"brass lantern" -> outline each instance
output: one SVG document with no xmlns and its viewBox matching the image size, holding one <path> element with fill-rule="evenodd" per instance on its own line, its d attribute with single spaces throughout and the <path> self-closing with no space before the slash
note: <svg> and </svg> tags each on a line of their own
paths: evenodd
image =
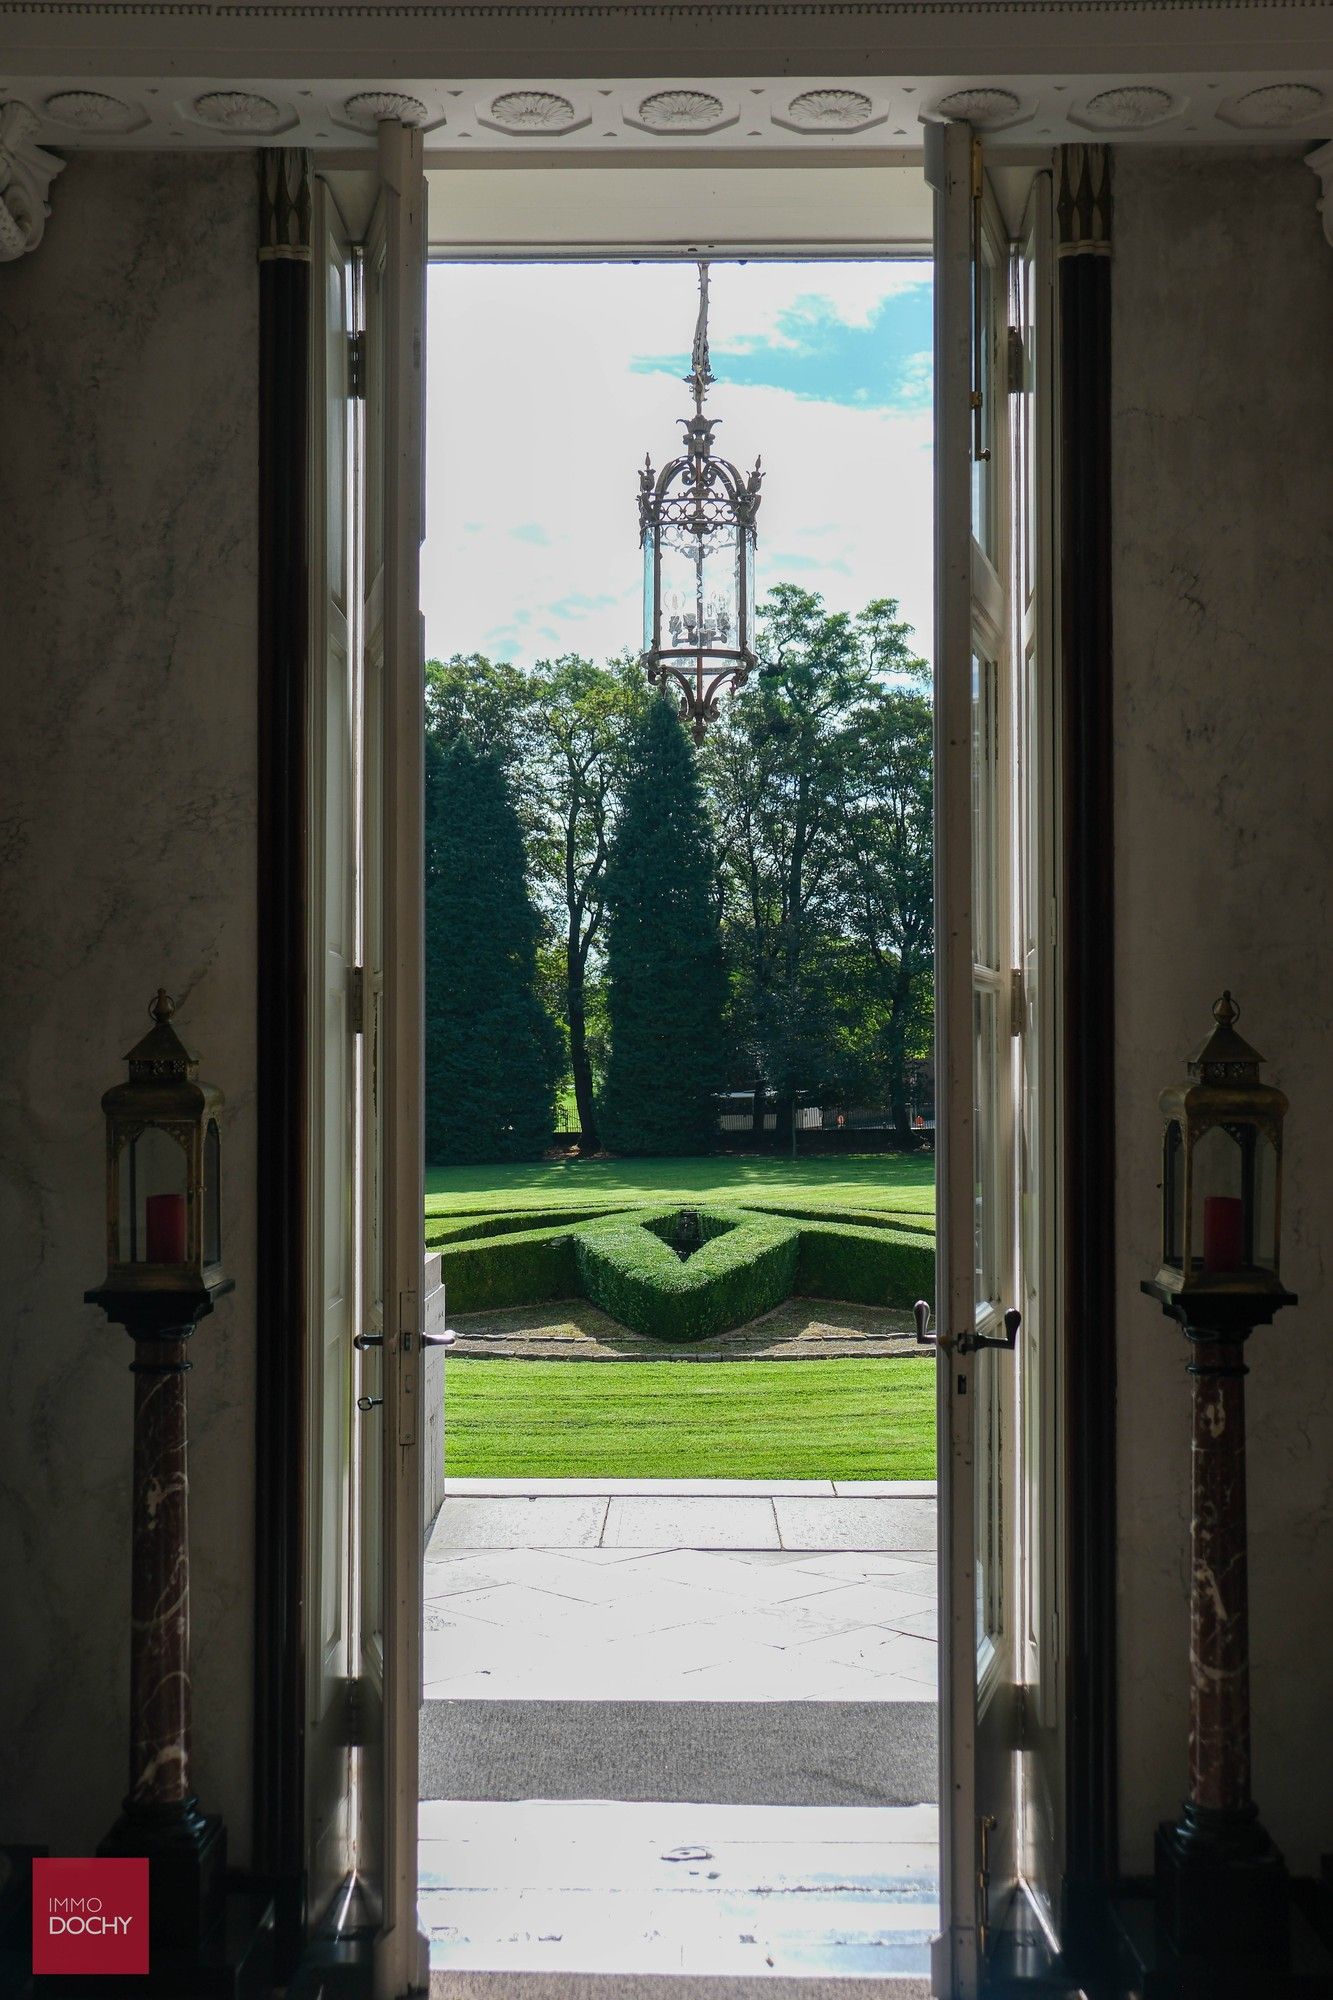
<svg viewBox="0 0 1333 2000">
<path fill-rule="evenodd" d="M 761 471 L 758 461 L 747 478 L 730 462 L 712 455 L 715 420 L 703 415 L 704 396 L 713 378 L 707 350 L 708 264 L 701 261 L 699 313 L 690 375 L 684 379 L 694 392 L 694 415 L 684 420 L 685 450 L 655 474 L 649 458 L 640 475 L 639 512 L 644 564 L 643 663 L 650 683 L 676 682 L 680 711 L 698 743 L 718 713 L 718 693 L 724 683 L 740 688 L 755 666 L 755 563 Z"/>
<path fill-rule="evenodd" d="M 193 1295 L 205 1311 L 215 1295 L 232 1287 L 222 1268 L 219 1113 L 223 1102 L 219 1089 L 198 1080 L 198 1060 L 186 1049 L 171 1024 L 174 1003 L 162 988 L 149 1009 L 154 1025 L 127 1055 L 129 1079 L 109 1089 L 101 1099 L 106 1123 L 108 1271 L 103 1289 L 89 1297 L 105 1304 L 105 1294 L 146 1301 Z"/>
<path fill-rule="evenodd" d="M 1231 1301 L 1238 1308 L 1289 1302 L 1279 1276 L 1283 1121 L 1288 1105 L 1284 1093 L 1260 1080 L 1261 1055 L 1235 1030 L 1240 1010 L 1228 990 L 1213 1006 L 1215 1027 L 1188 1064 L 1189 1080 L 1164 1090 L 1159 1101 L 1164 1118 L 1162 1264 L 1151 1292 L 1162 1300 Z"/>
</svg>

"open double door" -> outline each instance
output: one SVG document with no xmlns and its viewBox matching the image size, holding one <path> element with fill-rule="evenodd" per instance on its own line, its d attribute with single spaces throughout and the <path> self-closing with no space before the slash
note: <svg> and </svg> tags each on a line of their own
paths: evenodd
<svg viewBox="0 0 1333 2000">
<path fill-rule="evenodd" d="M 1052 339 L 1049 173 L 1007 189 L 1011 228 L 983 174 L 970 129 L 955 124 L 928 129 L 927 173 L 936 194 L 936 651 L 938 1270 L 942 1925 L 934 1962 L 935 1991 L 956 2000 L 981 1992 L 985 1956 L 1020 1882 L 1048 1925 L 1056 1912 L 1062 1833 L 1058 1359 L 1055 1338 L 1056 720 L 1051 642 L 1051 482 L 1048 476 Z M 353 1907 L 376 1931 L 376 1993 L 405 1996 L 426 1984 L 416 1916 L 417 1721 L 420 1696 L 422 1436 L 422 649 L 417 580 L 422 529 L 425 185 L 419 134 L 381 127 L 377 180 L 354 236 L 332 187 L 317 179 L 314 238 L 306 1808 L 311 1912 Z M 1013 1346 L 1006 1346 L 1006 1312 L 1021 1316 Z"/>
<path fill-rule="evenodd" d="M 1056 1139 L 1059 1032 L 1058 714 L 1053 631 L 1053 227 L 1051 171 L 1004 174 L 1004 209 L 984 170 L 980 144 L 964 124 L 927 127 L 927 172 L 936 200 L 936 816 L 937 1311 L 941 1660 L 942 1927 L 933 1970 L 936 1993 L 965 2000 L 984 1989 L 987 1955 L 1016 1892 L 1052 1938 L 1057 1931 L 1063 1846 L 1062 1459 Z"/>
</svg>

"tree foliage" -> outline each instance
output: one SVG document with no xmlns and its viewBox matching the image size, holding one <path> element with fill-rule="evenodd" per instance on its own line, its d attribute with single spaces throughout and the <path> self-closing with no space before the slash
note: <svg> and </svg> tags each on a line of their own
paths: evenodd
<svg viewBox="0 0 1333 2000">
<path fill-rule="evenodd" d="M 816 594 L 782 583 L 765 600 L 760 633 L 761 671 L 724 710 L 704 752 L 721 826 L 726 940 L 731 981 L 733 1081 L 756 1089 L 756 1124 L 767 1092 L 777 1096 L 779 1136 L 790 1136 L 800 1091 L 857 1095 L 883 1087 L 904 1101 L 906 1060 L 915 1050 L 909 1024 L 921 1010 L 921 927 L 930 934 L 930 706 L 922 690 L 925 665 L 912 654 L 894 600 L 876 600 L 857 616 L 828 611 Z M 893 888 L 876 882 L 876 869 L 892 862 Z M 865 1005 L 873 994 L 877 1026 L 868 1037 Z"/>
<path fill-rule="evenodd" d="M 708 1150 L 715 1132 L 725 981 L 718 926 L 712 837 L 695 752 L 670 700 L 656 697 L 645 705 L 631 743 L 621 808 L 606 868 L 607 934 L 607 999 L 610 1045 L 602 1110 L 606 1142 L 620 1153 L 685 1154 Z"/>
<path fill-rule="evenodd" d="M 913 1064 L 930 1051 L 933 971 L 931 707 L 926 670 L 892 599 L 875 600 L 857 615 L 830 611 L 815 593 L 780 583 L 761 608 L 760 671 L 731 698 L 696 754 L 669 704 L 652 696 L 635 659 L 599 664 L 568 654 L 527 671 L 473 654 L 427 666 L 431 835 L 442 862 L 428 861 L 428 950 L 443 994 L 468 976 L 450 961 L 470 954 L 480 969 L 467 1016 L 452 1015 L 458 1035 L 488 1036 L 487 981 L 499 980 L 511 1012 L 504 1032 L 529 1051 L 523 1118 L 503 1124 L 503 1146 L 536 1148 L 551 1119 L 530 1110 L 556 1038 L 560 1076 L 572 1087 L 583 1150 L 674 1152 L 707 1149 L 715 1135 L 715 1090 L 754 1089 L 756 1127 L 776 1100 L 780 1140 L 790 1139 L 799 1101 L 886 1108 L 907 1134 Z M 466 788 L 444 805 L 449 786 L 475 787 L 485 823 L 473 837 L 459 822 L 471 811 Z M 468 1080 L 440 1054 L 432 1073 L 437 1119 L 446 1116 L 435 1079 Z M 431 1157 L 444 1159 L 445 1126 L 432 1124 Z M 497 1112 L 477 1110 L 476 1132 L 495 1132 Z M 503 932 L 497 946 L 481 937 L 487 923 Z M 500 839 L 497 786 L 510 831 Z"/>
<path fill-rule="evenodd" d="M 605 914 L 605 887 L 614 812 L 635 723 L 646 702 L 646 687 L 639 667 L 625 660 L 601 668 L 575 655 L 539 664 L 532 678 L 536 712 L 541 716 L 541 743 L 536 765 L 538 776 L 538 833 L 531 846 L 540 891 L 563 962 L 563 1013 L 568 1037 L 568 1056 L 583 1151 L 596 1151 L 599 1145 L 594 1050 L 600 996 L 591 990 Z"/>
<path fill-rule="evenodd" d="M 535 1158 L 552 1143 L 555 1091 L 563 1065 L 559 1037 L 537 991 L 540 921 L 528 892 L 522 829 L 497 747 L 479 747 L 462 728 L 448 736 L 439 722 L 427 738 L 425 892 L 425 1121 L 427 1158 L 436 1163 Z"/>
</svg>

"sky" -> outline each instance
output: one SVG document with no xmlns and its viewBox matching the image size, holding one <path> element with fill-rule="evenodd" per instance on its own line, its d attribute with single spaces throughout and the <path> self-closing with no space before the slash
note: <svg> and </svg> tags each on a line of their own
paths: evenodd
<svg viewBox="0 0 1333 2000">
<path fill-rule="evenodd" d="M 524 666 L 571 651 L 600 661 L 641 643 L 642 559 L 638 545 L 637 476 L 647 451 L 657 468 L 677 451 L 697 305 L 697 271 L 692 263 L 431 264 L 428 283 L 427 484 L 422 594 L 428 658 L 476 652 Z M 896 596 L 925 659 L 932 655 L 931 273 L 928 263 L 714 262 L 710 277 L 711 415 L 720 419 L 713 449 L 747 471 L 761 453 L 765 475 L 758 521 L 758 593 L 783 580 L 817 591 L 831 608 L 855 612 L 875 597 Z"/>
</svg>

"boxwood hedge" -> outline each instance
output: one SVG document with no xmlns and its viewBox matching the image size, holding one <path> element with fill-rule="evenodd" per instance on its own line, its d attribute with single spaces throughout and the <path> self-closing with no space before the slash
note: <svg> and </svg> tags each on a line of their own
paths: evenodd
<svg viewBox="0 0 1333 2000">
<path fill-rule="evenodd" d="M 453 1219 L 429 1240 L 440 1249 L 449 1310 L 464 1313 L 584 1296 L 626 1326 L 658 1340 L 687 1341 L 704 1338 L 770 1311 L 791 1295 L 904 1308 L 934 1291 L 934 1240 L 917 1228 L 787 1211 L 699 1207 L 702 1244 L 684 1263 L 670 1246 L 679 1203 L 617 1211 L 542 1212 Z"/>
<path fill-rule="evenodd" d="M 635 1331 L 670 1342 L 702 1339 L 769 1311 L 792 1294 L 797 1264 L 797 1228 L 776 1218 L 700 1208 L 702 1245 L 683 1263 L 653 1223 L 669 1225 L 671 1215 L 647 1220 L 632 1214 L 604 1223 L 587 1225 L 576 1233 L 576 1253 L 583 1294 L 607 1313 Z"/>
</svg>

